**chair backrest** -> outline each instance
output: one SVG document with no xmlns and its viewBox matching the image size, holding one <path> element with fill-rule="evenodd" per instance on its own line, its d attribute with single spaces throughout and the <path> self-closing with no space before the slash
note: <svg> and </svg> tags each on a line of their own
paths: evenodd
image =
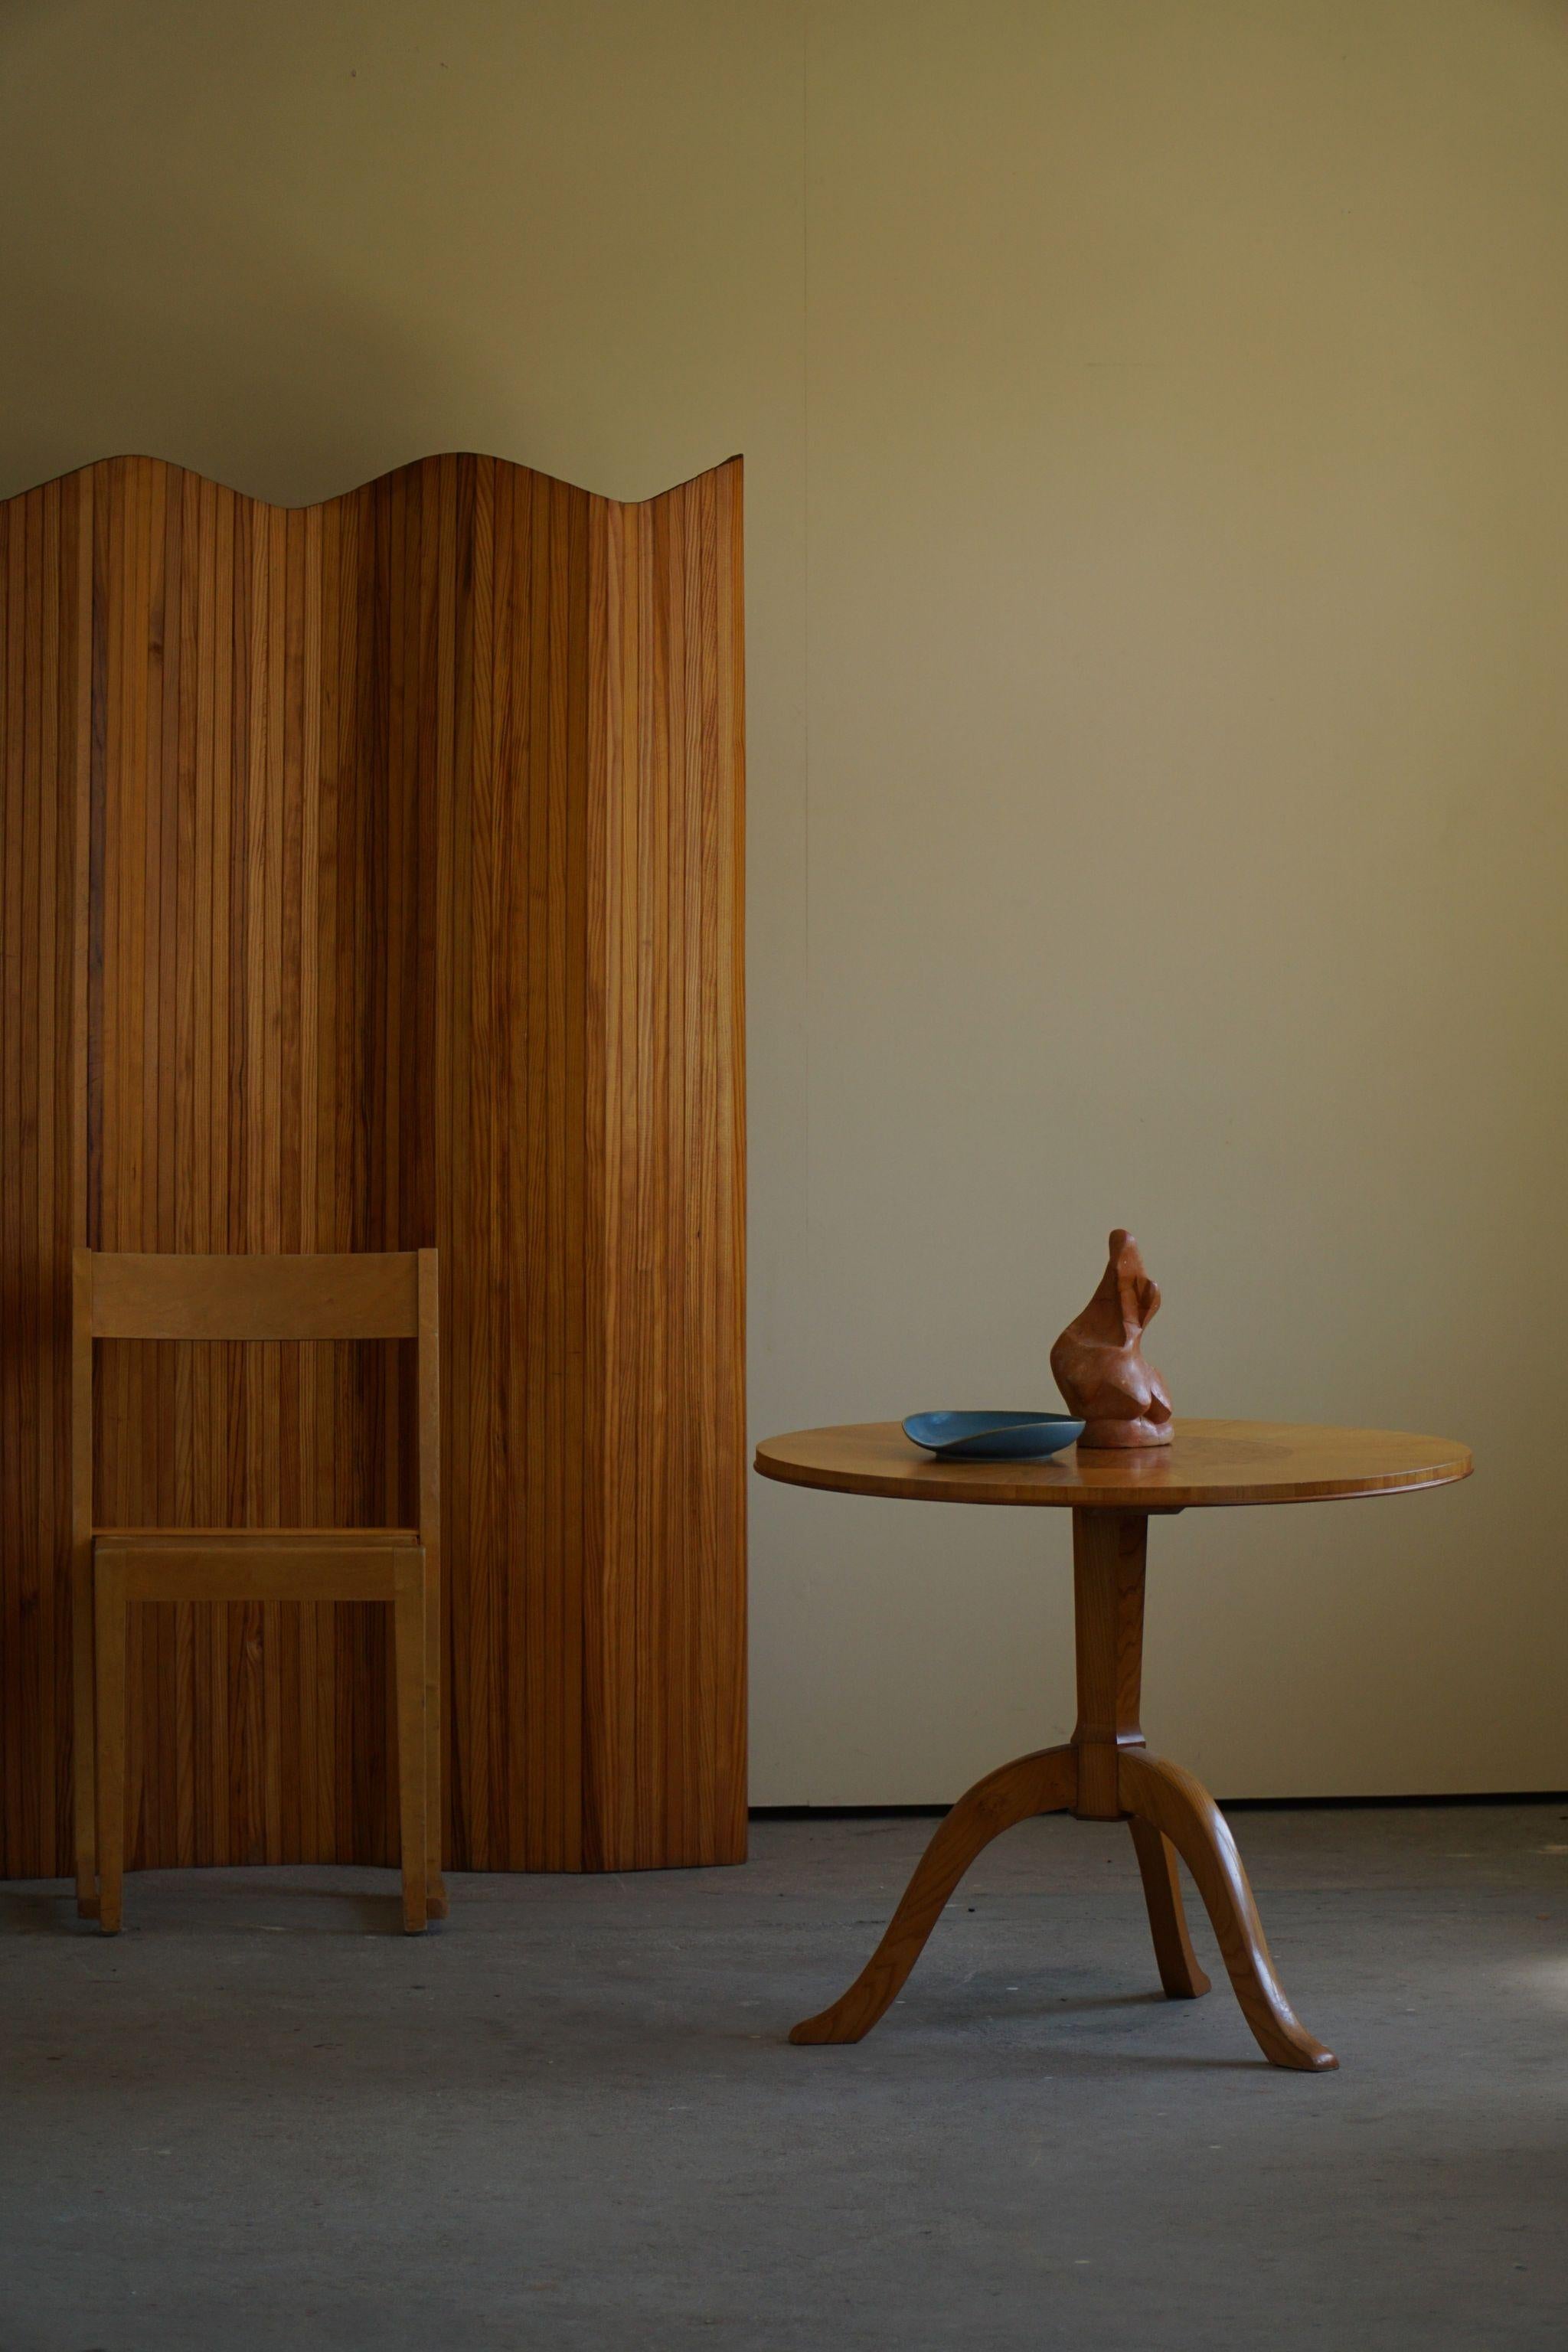
<svg viewBox="0 0 1568 2352">
<path fill-rule="evenodd" d="M 89 1285 L 93 1337 L 224 1341 L 368 1339 L 419 1336 L 418 1253 L 302 1255 L 216 1255 L 83 1252 L 77 1254 Z"/>
<path fill-rule="evenodd" d="M 429 1547 L 438 1542 L 438 1261 L 436 1250 L 383 1253 L 216 1255 L 97 1252 L 79 1247 L 73 1261 L 73 1524 L 77 1542 L 89 1541 L 92 1526 L 92 1343 L 100 1338 L 199 1341 L 298 1341 L 412 1339 L 417 1342 L 418 1470 L 421 1538 Z"/>
</svg>

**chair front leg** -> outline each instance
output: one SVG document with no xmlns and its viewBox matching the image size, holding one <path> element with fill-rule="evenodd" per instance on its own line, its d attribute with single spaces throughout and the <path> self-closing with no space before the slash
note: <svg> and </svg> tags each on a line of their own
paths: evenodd
<svg viewBox="0 0 1568 2352">
<path fill-rule="evenodd" d="M 442 1868 L 444 1815 L 442 1738 L 443 1730 L 439 1565 L 427 1547 L 425 1577 L 426 1801 L 427 1815 L 427 1911 L 432 1918 L 444 1918 L 449 1909 Z"/>
<path fill-rule="evenodd" d="M 72 1733 L 74 1862 L 77 1906 L 79 1916 L 95 1919 L 99 1915 L 98 1870 L 95 1669 L 93 1559 L 90 1545 L 77 1545 L 73 1554 L 71 1574 L 73 1684 L 73 1717 Z"/>
<path fill-rule="evenodd" d="M 423 1550 L 412 1550 L 396 1563 L 393 1619 L 397 1725 L 397 1759 L 404 1928 L 410 1935 L 425 1931 L 428 1912 L 428 1827 L 426 1796 L 426 1622 L 425 1565 Z"/>
<path fill-rule="evenodd" d="M 104 1934 L 119 1933 L 121 1921 L 126 1750 L 125 1702 L 127 1608 L 122 1570 L 95 1559 L 92 1571 L 95 1633 L 97 1759 L 96 1776 L 100 1925 Z"/>
</svg>

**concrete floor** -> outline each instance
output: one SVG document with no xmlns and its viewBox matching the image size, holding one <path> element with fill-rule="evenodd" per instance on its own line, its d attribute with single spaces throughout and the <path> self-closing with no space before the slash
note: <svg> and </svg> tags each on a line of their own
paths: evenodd
<svg viewBox="0 0 1568 2352">
<path fill-rule="evenodd" d="M 884 2025 L 858 2049 L 794 2051 L 784 2033 L 859 1968 L 931 1825 L 912 1820 L 757 1823 L 746 1869 L 605 1879 L 454 1878 L 451 1921 L 421 1942 L 395 1934 L 390 1875 L 300 1871 L 146 1875 L 128 1884 L 129 1930 L 116 1942 L 79 1927 L 59 1885 L 0 1889 L 0 2031 L 9 2050 L 0 2158 L 0 2352 L 673 2352 L 699 2345 L 768 2352 L 1188 2352 L 1561 2351 L 1568 2342 L 1568 1806 L 1556 1805 L 1238 1814 L 1235 1823 L 1291 2000 L 1342 2061 L 1338 2074 L 1290 2076 L 1262 2064 L 1196 1921 L 1215 1991 L 1190 2005 L 1159 1998 L 1129 1840 L 1121 1830 L 1056 1820 L 1026 1824 L 982 1858 Z"/>
</svg>

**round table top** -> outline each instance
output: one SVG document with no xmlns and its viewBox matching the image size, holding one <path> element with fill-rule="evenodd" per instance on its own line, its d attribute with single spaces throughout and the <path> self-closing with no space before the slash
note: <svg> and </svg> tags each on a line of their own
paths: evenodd
<svg viewBox="0 0 1568 2352">
<path fill-rule="evenodd" d="M 1401 1433 L 1319 1425 L 1177 1417 L 1173 1443 L 1163 1447 L 1120 1451 L 1068 1449 L 1041 1461 L 942 1460 L 913 1445 L 896 1422 L 853 1424 L 799 1432 L 765 1440 L 756 1448 L 755 1467 L 778 1481 L 853 1494 L 957 1503 L 1161 1510 L 1355 1497 L 1440 1486 L 1469 1476 L 1473 1466 L 1468 1448 L 1451 1440 Z"/>
</svg>

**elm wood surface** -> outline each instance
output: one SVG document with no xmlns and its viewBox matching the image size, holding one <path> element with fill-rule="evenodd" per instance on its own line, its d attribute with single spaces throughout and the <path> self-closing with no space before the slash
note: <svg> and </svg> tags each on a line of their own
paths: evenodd
<svg viewBox="0 0 1568 2352">
<path fill-rule="evenodd" d="M 1158 1285 L 1147 1275 L 1137 1242 L 1124 1228 L 1110 1233 L 1108 1265 L 1088 1306 L 1059 1335 L 1050 1352 L 1050 1368 L 1071 1416 L 1085 1423 L 1079 1444 L 1090 1449 L 1163 1445 L 1171 1443 L 1173 1407 L 1160 1376 L 1142 1355 L 1142 1336 L 1162 1303 Z"/>
<path fill-rule="evenodd" d="M 1196 1960 L 1186 1925 L 1173 1850 L 1168 1841 L 1148 1822 L 1134 1816 L 1128 1821 L 1142 1885 L 1163 1990 L 1172 1999 L 1194 1999 L 1210 1990 L 1210 1979 Z"/>
<path fill-rule="evenodd" d="M 151 458 L 107 460 L 0 504 L 0 1874 L 48 1874 L 71 1862 L 70 1252 L 440 1252 L 445 1325 L 447 1853 L 467 1868 L 592 1868 L 739 1860 L 745 1843 L 741 465 L 735 460 L 642 505 L 619 505 L 498 459 L 431 457 L 312 509 L 279 509 Z M 389 1860 L 395 1850 L 384 1612 L 254 1602 L 139 1608 L 129 1636 L 128 1811 L 134 1864 Z M 121 1524 L 412 1523 L 412 1384 L 384 1346 L 163 1342 L 101 1347 L 98 1518 Z"/>
<path fill-rule="evenodd" d="M 300 1256 L 184 1254 L 175 1261 L 182 1279 L 171 1286 L 168 1256 L 148 1253 L 85 1253 L 94 1332 L 127 1339 L 188 1340 L 312 1340 L 334 1339 L 418 1339 L 418 1260 L 416 1254 L 320 1254 Z"/>
<path fill-rule="evenodd" d="M 90 1853 L 78 1867 L 78 1909 L 110 1934 L 121 1929 L 125 1815 L 126 1645 L 129 1610 L 133 1603 L 260 1602 L 275 1608 L 334 1601 L 385 1605 L 391 1617 L 400 1861 L 405 1932 L 423 1933 L 429 1916 L 443 1916 L 447 1907 L 440 1871 L 430 1863 L 427 1766 L 429 1727 L 426 1633 L 432 1588 L 426 1548 L 394 1530 L 392 1539 L 320 1548 L 313 1530 L 280 1531 L 271 1545 L 253 1546 L 237 1540 L 244 1531 L 222 1530 L 216 1538 L 174 1553 L 164 1539 L 98 1538 L 93 1548 L 94 1704 L 96 1718 L 96 1878 L 89 1878 Z"/>
<path fill-rule="evenodd" d="M 400 1858 L 405 1930 L 416 1934 L 447 1909 L 438 1832 L 440 1677 L 439 1370 L 438 1267 L 435 1251 L 370 1255 L 223 1256 L 96 1253 L 81 1248 L 73 1253 L 73 1642 L 76 1651 L 76 1880 L 79 1910 L 112 1934 L 121 1928 L 126 1804 L 126 1663 L 128 1612 L 132 1603 L 384 1604 L 390 1619 Z M 412 1339 L 416 1344 L 416 1481 L 420 1521 L 416 1528 L 102 1528 L 93 1526 L 94 1345 L 101 1339 L 304 1340 Z"/>
<path fill-rule="evenodd" d="M 1217 1806 L 1189 1772 L 1147 1755 L 1140 1717 L 1148 1520 L 1189 1507 L 1366 1496 L 1451 1483 L 1470 1475 L 1469 1450 L 1450 1441 L 1298 1424 L 1184 1421 L 1168 1449 L 1082 1454 L 1075 1447 L 1038 1464 L 942 1461 L 919 1454 L 894 1423 L 806 1431 L 763 1442 L 755 1467 L 779 1481 L 855 1494 L 982 1504 L 1052 1504 L 1072 1509 L 1078 1717 L 1071 1741 L 997 1768 L 962 1797 L 939 1826 L 871 1959 L 837 2001 L 791 2032 L 795 2043 L 856 2042 L 877 2023 L 905 1982 L 942 1909 L 974 1857 L 1002 1831 L 1036 1813 L 1068 1810 L 1080 1819 L 1127 1820 L 1132 1834 L 1163 1987 L 1170 1998 L 1198 1998 L 1210 1988 L 1191 1948 L 1174 1864 L 1181 1855 L 1205 1904 L 1242 2013 L 1269 2063 L 1293 2071 L 1321 2071 L 1338 2062 L 1296 2019 L 1281 1990 L 1236 1844 Z"/>
<path fill-rule="evenodd" d="M 809 1430 L 765 1440 L 756 1449 L 756 1469 L 779 1481 L 854 1494 L 970 1504 L 1153 1510 L 1349 1498 L 1447 1484 L 1470 1475 L 1471 1458 L 1466 1447 L 1441 1438 L 1321 1425 L 1182 1417 L 1169 1448 L 1089 1453 L 1076 1445 L 1041 1462 L 945 1461 L 921 1453 L 892 1421 Z"/>
</svg>

